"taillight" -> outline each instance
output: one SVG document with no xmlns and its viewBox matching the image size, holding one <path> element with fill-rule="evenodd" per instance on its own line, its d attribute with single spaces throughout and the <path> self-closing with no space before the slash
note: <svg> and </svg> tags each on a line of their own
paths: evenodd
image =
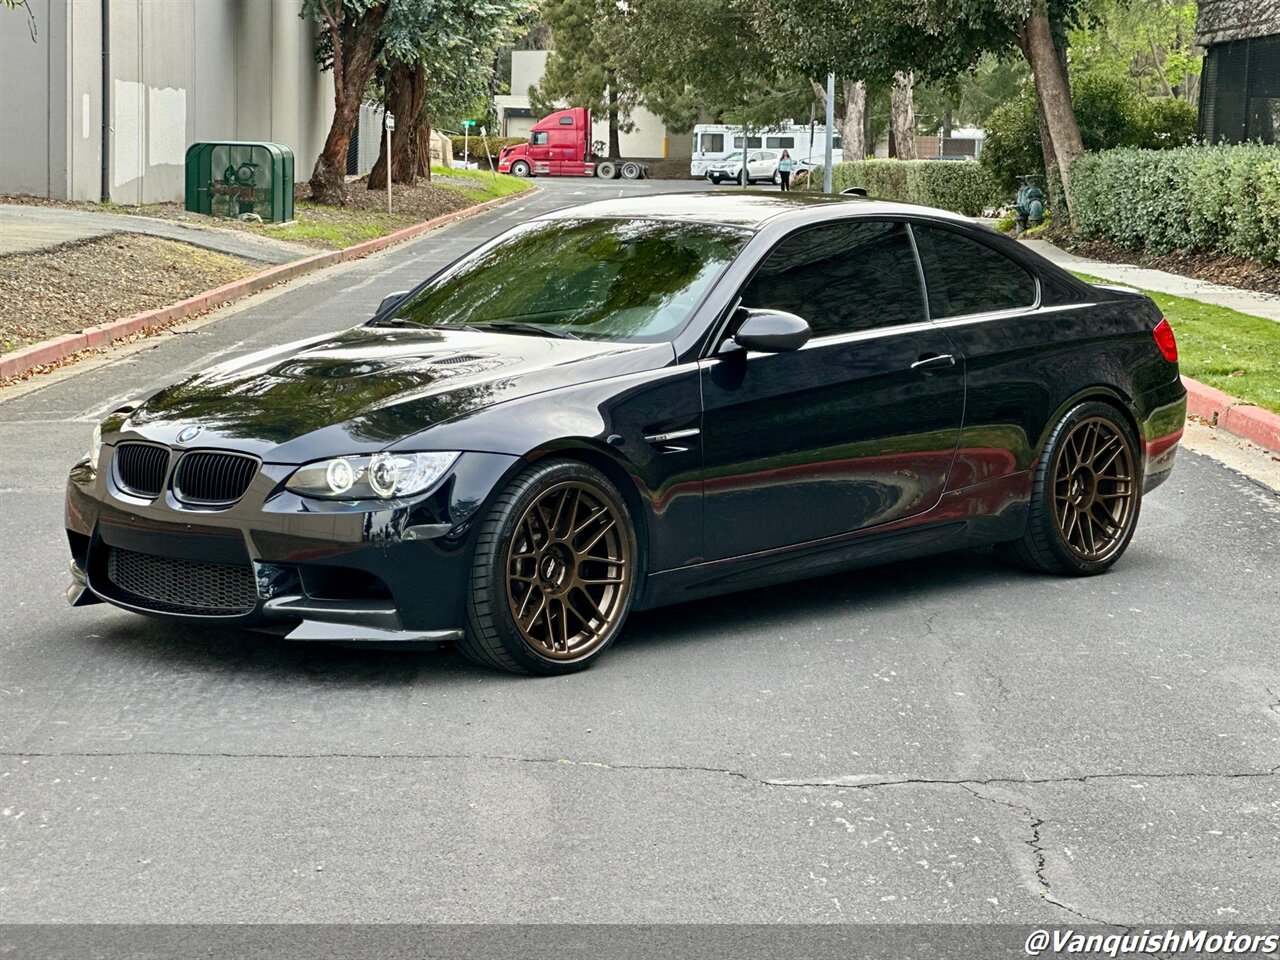
<svg viewBox="0 0 1280 960">
<path fill-rule="evenodd" d="M 1160 352 L 1166 361 L 1174 364 L 1178 359 L 1178 354 L 1175 336 L 1171 326 L 1166 318 L 1162 318 L 1153 330 L 1153 337 Z"/>
</svg>

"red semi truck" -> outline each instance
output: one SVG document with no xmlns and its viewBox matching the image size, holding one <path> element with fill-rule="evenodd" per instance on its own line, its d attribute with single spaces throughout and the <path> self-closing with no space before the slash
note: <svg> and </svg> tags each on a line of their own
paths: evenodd
<svg viewBox="0 0 1280 960">
<path fill-rule="evenodd" d="M 573 108 L 555 112 L 540 120 L 532 127 L 528 142 L 503 148 L 498 159 L 498 171 L 524 177 L 547 175 L 554 176 L 594 176 L 606 179 L 643 179 L 647 174 L 646 166 L 638 161 L 615 158 L 598 159 L 592 153 L 592 129 L 590 116 L 586 108 Z"/>
</svg>

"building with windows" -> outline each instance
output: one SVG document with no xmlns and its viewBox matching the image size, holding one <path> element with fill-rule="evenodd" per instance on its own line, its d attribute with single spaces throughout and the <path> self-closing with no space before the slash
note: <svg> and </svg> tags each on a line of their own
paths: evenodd
<svg viewBox="0 0 1280 960">
<path fill-rule="evenodd" d="M 1201 136 L 1209 141 L 1235 143 L 1255 140 L 1280 144 L 1280 0 L 1200 0 L 1196 27 L 1197 43 L 1206 50 L 1201 79 L 1199 126 Z"/>
<path fill-rule="evenodd" d="M 316 25 L 299 18 L 299 0 L 29 0 L 28 6 L 0 10 L 0 191 L 71 200 L 110 200 L 130 205 L 183 198 L 185 151 L 191 143 L 204 140 L 266 140 L 286 143 L 295 153 L 297 178 L 308 178 L 333 116 L 333 81 L 315 63 Z"/>
</svg>

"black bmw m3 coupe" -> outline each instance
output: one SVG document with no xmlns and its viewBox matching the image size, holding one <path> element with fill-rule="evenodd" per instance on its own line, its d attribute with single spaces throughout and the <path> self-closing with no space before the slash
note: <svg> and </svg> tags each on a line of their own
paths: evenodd
<svg viewBox="0 0 1280 960">
<path fill-rule="evenodd" d="M 74 606 L 104 601 L 151 616 L 275 631 L 301 641 L 456 643 L 471 659 L 496 668 L 549 675 L 590 665 L 618 635 L 630 611 L 932 552 L 990 543 L 1011 562 L 1051 574 L 1096 575 L 1120 559 L 1134 533 L 1143 496 L 1169 475 L 1186 412 L 1173 332 L 1151 300 L 1130 290 L 1086 284 L 1002 236 L 944 211 L 856 198 L 742 193 L 646 197 L 594 203 L 541 216 L 494 239 L 405 293 L 388 296 L 372 320 L 345 331 L 236 359 L 116 410 L 96 429 L 90 453 L 71 470 L 66 502 Z"/>
</svg>

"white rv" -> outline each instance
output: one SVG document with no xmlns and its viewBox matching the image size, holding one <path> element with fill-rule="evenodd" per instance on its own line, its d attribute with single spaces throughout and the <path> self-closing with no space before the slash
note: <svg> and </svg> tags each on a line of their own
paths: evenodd
<svg viewBox="0 0 1280 960">
<path fill-rule="evenodd" d="M 824 124 L 800 125 L 787 121 L 770 130 L 752 131 L 747 135 L 747 150 L 765 150 L 780 153 L 784 149 L 788 150 L 792 159 L 804 167 L 823 164 L 828 133 Z M 743 148 L 743 127 L 726 124 L 699 124 L 694 127 L 690 172 L 694 178 L 705 177 L 711 164 L 724 161 L 734 154 L 741 155 Z M 838 162 L 842 153 L 842 138 L 836 133 L 832 145 Z"/>
</svg>

